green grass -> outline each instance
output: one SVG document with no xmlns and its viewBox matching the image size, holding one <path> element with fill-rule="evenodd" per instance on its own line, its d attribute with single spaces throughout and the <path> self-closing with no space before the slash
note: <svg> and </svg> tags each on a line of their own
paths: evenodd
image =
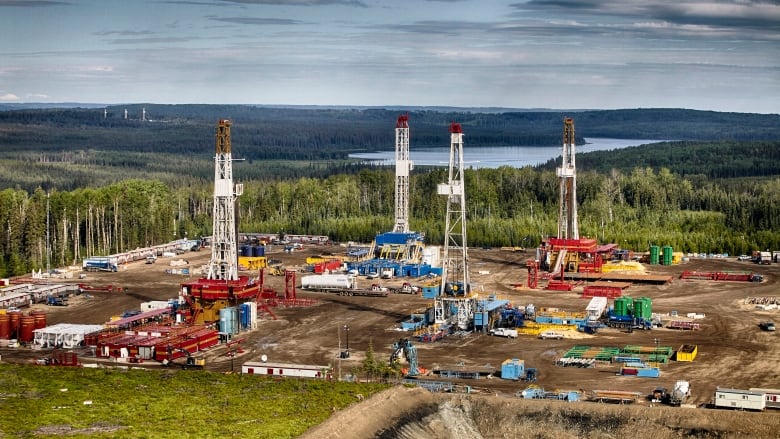
<svg viewBox="0 0 780 439">
<path fill-rule="evenodd" d="M 357 401 L 355 394 L 367 396 L 389 387 L 381 384 L 362 384 L 295 379 L 274 379 L 244 375 L 226 375 L 201 371 L 172 371 L 126 370 L 10 365 L 0 365 L 0 437 L 52 437 L 65 435 L 69 437 L 176 438 L 228 437 L 293 438 L 332 415 L 333 408 L 341 409 Z"/>
</svg>

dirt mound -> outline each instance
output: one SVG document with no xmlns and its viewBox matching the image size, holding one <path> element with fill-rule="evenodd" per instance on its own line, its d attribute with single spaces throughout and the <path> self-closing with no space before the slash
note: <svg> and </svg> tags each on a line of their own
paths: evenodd
<svg viewBox="0 0 780 439">
<path fill-rule="evenodd" d="M 492 396 L 453 394 L 433 394 L 421 389 L 413 389 L 397 386 L 333 415 L 328 421 L 314 428 L 301 437 L 305 439 L 324 438 L 362 438 L 445 439 L 625 437 L 662 439 L 683 437 L 714 438 L 750 437 L 755 438 L 774 438 L 780 422 L 780 418 L 770 414 L 737 412 L 690 408 L 624 406 L 583 402 L 572 403 L 544 400 L 527 400 Z"/>
</svg>

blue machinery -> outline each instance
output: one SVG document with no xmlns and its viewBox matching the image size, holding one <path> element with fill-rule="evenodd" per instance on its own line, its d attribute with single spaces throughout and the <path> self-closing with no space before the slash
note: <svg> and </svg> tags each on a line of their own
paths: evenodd
<svg viewBox="0 0 780 439">
<path fill-rule="evenodd" d="M 391 355 L 390 362 L 398 361 L 402 356 L 405 357 L 409 365 L 409 369 L 406 376 L 413 377 L 418 376 L 419 372 L 416 349 L 409 339 L 400 339 L 399 341 L 393 344 L 393 354 Z"/>
</svg>

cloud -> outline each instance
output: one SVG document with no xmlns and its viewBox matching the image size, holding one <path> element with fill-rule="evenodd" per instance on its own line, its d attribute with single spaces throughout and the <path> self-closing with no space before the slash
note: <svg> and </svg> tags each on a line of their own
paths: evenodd
<svg viewBox="0 0 780 439">
<path fill-rule="evenodd" d="M 118 36 L 140 36 L 153 35 L 154 33 L 150 31 L 139 31 L 116 30 L 112 31 L 102 31 L 94 32 L 94 35 L 103 36 L 117 35 Z"/>
<path fill-rule="evenodd" d="M 0 7 L 43 7 L 65 5 L 70 5 L 70 3 L 66 2 L 57 1 L 39 0 L 0 0 Z"/>
<path fill-rule="evenodd" d="M 369 6 L 362 1 L 358 0 L 219 0 L 224 3 L 231 3 L 249 5 L 270 5 L 293 6 L 314 6 L 337 5 L 356 7 L 367 7 Z"/>
<path fill-rule="evenodd" d="M 17 101 L 21 99 L 13 93 L 7 93 L 5 94 L 0 94 L 0 102 L 4 102 Z"/>
<path fill-rule="evenodd" d="M 590 15 L 596 17 L 612 17 L 630 20 L 646 20 L 651 19 L 662 20 L 681 25 L 704 25 L 720 27 L 742 27 L 780 33 L 780 4 L 774 1 L 758 0 L 744 0 L 736 2 L 732 0 L 678 0 L 674 2 L 663 0 L 648 0 L 641 2 L 627 2 L 620 0 L 531 0 L 525 3 L 516 3 L 510 6 L 519 12 L 565 13 L 569 15 Z"/>
<path fill-rule="evenodd" d="M 26 97 L 27 100 L 43 100 L 48 99 L 51 97 L 49 95 L 43 94 L 37 93 L 39 94 L 28 94 Z"/>
<path fill-rule="evenodd" d="M 117 39 L 107 40 L 108 44 L 122 45 L 131 44 L 140 44 L 149 43 L 153 44 L 162 43 L 176 43 L 189 42 L 194 40 L 194 38 L 180 37 L 150 37 L 146 38 L 137 38 Z"/>
<path fill-rule="evenodd" d="M 237 24 L 260 25 L 294 25 L 301 24 L 301 21 L 291 19 L 269 18 L 247 17 L 225 17 L 221 18 L 217 17 L 210 17 L 209 20 Z"/>
</svg>

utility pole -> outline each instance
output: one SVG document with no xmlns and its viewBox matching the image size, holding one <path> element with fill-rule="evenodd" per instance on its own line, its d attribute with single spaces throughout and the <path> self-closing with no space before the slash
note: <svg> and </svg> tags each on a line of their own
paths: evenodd
<svg viewBox="0 0 780 439">
<path fill-rule="evenodd" d="M 46 283 L 49 284 L 50 272 L 50 252 L 51 254 L 50 245 L 50 194 L 47 190 L 46 218 L 46 266 L 47 270 L 46 275 Z"/>
</svg>

